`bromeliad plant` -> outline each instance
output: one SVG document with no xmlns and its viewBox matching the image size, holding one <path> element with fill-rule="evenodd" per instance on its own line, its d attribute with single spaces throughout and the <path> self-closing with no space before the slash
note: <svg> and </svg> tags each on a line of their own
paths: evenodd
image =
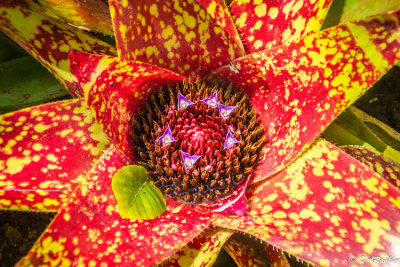
<svg viewBox="0 0 400 267">
<path fill-rule="evenodd" d="M 66 85 L 72 95 L 85 98 L 42 105 L 1 116 L 1 204 L 3 208 L 26 210 L 58 211 L 56 218 L 20 264 L 77 265 L 154 265 L 168 259 L 165 264 L 186 265 L 190 261 L 209 265 L 235 230 L 248 233 L 301 259 L 321 265 L 347 265 L 350 255 L 399 257 L 400 231 L 400 191 L 380 175 L 318 136 L 332 120 L 360 96 L 400 58 L 400 11 L 364 19 L 319 31 L 331 1 L 283 1 L 278 3 L 267 1 L 233 1 L 228 10 L 223 1 L 110 1 L 110 10 L 119 57 L 113 57 L 112 47 L 77 29 L 45 15 L 34 4 L 21 1 L 1 1 L 0 6 L 0 29 L 31 53 Z M 113 194 L 112 177 L 117 173 L 114 189 L 120 202 L 127 196 L 118 184 L 140 184 L 142 189 L 133 200 L 139 211 L 124 210 Z M 244 262 L 246 245 L 233 238 L 225 245 L 239 263 Z M 146 178 L 142 167 L 122 168 L 130 164 L 144 165 L 157 190 Z M 121 214 L 125 217 L 150 216 L 152 220 L 121 219 Z M 154 197 L 150 206 L 144 193 Z M 164 203 L 167 211 L 160 214 Z"/>
</svg>

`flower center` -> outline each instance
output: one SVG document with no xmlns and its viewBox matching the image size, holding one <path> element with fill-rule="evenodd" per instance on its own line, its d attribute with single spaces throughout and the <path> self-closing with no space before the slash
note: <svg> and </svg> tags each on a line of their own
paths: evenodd
<svg viewBox="0 0 400 267">
<path fill-rule="evenodd" d="M 251 172 L 255 164 L 264 139 L 262 136 L 263 128 L 258 126 L 254 112 L 250 109 L 245 96 L 239 92 L 235 91 L 232 86 L 222 87 L 215 86 L 211 87 L 201 83 L 185 82 L 174 87 L 169 87 L 162 88 L 150 98 L 146 105 L 146 110 L 133 120 L 135 150 L 138 160 L 138 164 L 147 168 L 150 177 L 155 181 L 155 185 L 165 194 L 187 203 L 197 203 L 212 202 L 219 198 L 228 197 L 245 179 Z"/>
</svg>

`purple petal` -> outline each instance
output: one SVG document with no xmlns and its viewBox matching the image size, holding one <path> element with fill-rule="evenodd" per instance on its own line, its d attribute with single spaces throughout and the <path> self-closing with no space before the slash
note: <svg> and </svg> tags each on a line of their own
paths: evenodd
<svg viewBox="0 0 400 267">
<path fill-rule="evenodd" d="M 193 104 L 194 104 L 194 103 L 187 99 L 180 93 L 178 93 L 178 110 L 187 108 L 188 107 Z"/>
<path fill-rule="evenodd" d="M 228 131 L 228 135 L 227 133 L 226 139 L 224 145 L 224 149 L 233 147 L 234 145 L 235 144 L 239 142 L 233 135 L 231 131 L 229 129 Z"/>
<path fill-rule="evenodd" d="M 185 152 L 181 151 L 181 153 L 185 168 L 186 171 L 192 168 L 195 164 L 200 158 L 201 156 L 194 155 L 192 156 Z"/>
<path fill-rule="evenodd" d="M 237 106 L 230 106 L 226 107 L 226 106 L 222 104 L 218 104 L 219 112 L 221 116 L 223 119 L 227 119 L 230 115 L 232 112 Z"/>
<path fill-rule="evenodd" d="M 202 102 L 206 103 L 209 107 L 214 108 L 216 108 L 218 105 L 218 95 L 217 97 L 218 92 L 219 91 L 215 92 L 212 96 L 201 100 Z"/>
<path fill-rule="evenodd" d="M 167 128 L 164 132 L 163 135 L 156 139 L 157 143 L 159 141 L 163 143 L 163 146 L 169 145 L 171 143 L 175 141 L 174 137 L 172 136 L 172 132 L 169 126 L 169 124 Z"/>
</svg>

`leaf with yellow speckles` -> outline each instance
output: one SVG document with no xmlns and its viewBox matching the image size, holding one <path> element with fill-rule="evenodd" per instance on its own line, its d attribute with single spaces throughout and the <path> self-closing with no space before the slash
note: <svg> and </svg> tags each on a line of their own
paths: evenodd
<svg viewBox="0 0 400 267">
<path fill-rule="evenodd" d="M 319 140 L 311 148 L 283 171 L 265 181 L 255 184 L 247 193 L 249 209 L 249 215 L 242 217 L 227 216 L 216 219 L 213 224 L 219 226 L 246 232 L 259 238 L 301 259 L 313 262 L 319 265 L 347 266 L 349 255 L 389 255 L 395 258 L 400 256 L 400 251 L 395 248 L 400 240 L 400 190 L 389 183 L 367 167 L 337 148 L 323 140 Z"/>
<path fill-rule="evenodd" d="M 70 100 L 68 101 L 51 103 L 7 114 L 0 115 L 0 208 L 18 210 L 57 211 L 90 169 L 92 164 L 109 142 L 91 115 L 89 109 L 83 100 Z"/>
<path fill-rule="evenodd" d="M 59 97 L 68 95 L 68 91 L 42 66 L 33 57 L 27 56 L 0 63 L 0 113 L 8 112 L 41 103 L 50 101 Z M 24 80 L 20 78 L 24 76 Z"/>
<path fill-rule="evenodd" d="M 178 258 L 182 260 L 181 247 L 188 255 L 196 252 L 191 247 L 205 243 L 197 241 L 211 224 L 251 234 L 302 259 L 321 265 L 346 266 L 350 254 L 400 256 L 395 247 L 400 241 L 400 191 L 363 164 L 323 140 L 318 140 L 315 145 L 308 149 L 327 125 L 376 81 L 400 57 L 399 24 L 400 12 L 368 19 L 332 28 L 316 34 L 329 1 L 285 1 L 281 9 L 295 27 L 277 26 L 279 45 L 268 51 L 259 52 L 243 57 L 244 51 L 223 0 L 169 1 L 113 1 L 110 5 L 120 56 L 134 61 L 78 52 L 71 52 L 69 69 L 74 74 L 94 115 L 115 145 L 107 150 L 85 178 L 77 179 L 82 182 L 29 254 L 20 263 L 24 265 L 57 265 L 61 263 L 90 265 L 128 265 L 151 266 L 171 257 L 171 262 Z M 133 155 L 132 120 L 142 108 L 145 98 L 166 83 L 176 83 L 186 80 L 180 74 L 203 77 L 216 67 L 210 78 L 220 78 L 232 83 L 249 96 L 250 103 L 257 113 L 266 138 L 259 165 L 248 176 L 254 183 L 239 200 L 250 207 L 247 215 L 235 216 L 231 214 L 220 217 L 204 207 L 179 203 L 167 198 L 167 211 L 157 219 L 146 221 L 133 221 L 121 218 L 117 210 L 117 201 L 112 192 L 112 176 L 122 167 L 136 162 Z M 52 39 L 52 34 L 42 34 L 53 23 L 43 25 L 42 13 L 37 20 L 31 18 L 31 9 L 37 5 L 7 0 L 0 3 L 6 19 L 0 18 L 0 28 L 10 16 L 5 10 L 36 23 L 29 36 Z M 264 9 L 262 0 L 259 6 L 244 11 L 236 21 L 245 13 L 254 18 L 259 15 L 282 16 L 275 8 Z M 251 33 L 263 25 L 253 19 L 254 25 L 244 27 Z M 41 39 L 30 40 L 30 46 L 48 44 Z M 14 186 L 13 180 L 3 179 L 4 186 Z M 37 130 L 41 131 L 49 125 L 38 122 Z M 8 196 L 0 201 L 4 206 L 10 206 Z M 51 197 L 42 202 L 57 207 Z M 13 151 L 15 144 L 8 141 L 6 148 Z M 303 11 L 311 7 L 316 7 L 306 16 Z M 15 165 L 13 156 L 9 156 L 10 166 Z M 207 255 L 215 255 L 218 245 Z M 26 203 L 33 198 L 27 191 Z M 23 158 L 22 164 L 34 160 Z M 23 7 L 23 12 L 11 5 Z M 207 257 L 200 253 L 201 262 Z M 260 45 L 253 38 L 252 45 Z"/>
<path fill-rule="evenodd" d="M 164 259 L 172 255 L 207 228 L 215 216 L 207 210 L 177 203 L 167 198 L 167 211 L 159 218 L 147 221 L 134 221 L 121 219 L 116 208 L 116 201 L 111 188 L 111 179 L 118 169 L 128 164 L 126 158 L 112 146 L 102 156 L 92 169 L 87 177 L 87 183 L 77 190 L 68 203 L 59 213 L 28 255 L 20 261 L 20 265 L 48 265 L 63 262 L 79 262 L 85 265 L 98 265 L 106 263 L 110 266 L 134 264 L 138 266 L 153 266 L 159 263 Z"/>
<path fill-rule="evenodd" d="M 323 25 L 323 29 L 337 25 L 371 16 L 396 10 L 400 9 L 400 2 L 397 0 L 342 0 L 338 1 L 333 1 L 328 13 L 326 17 Z"/>
<path fill-rule="evenodd" d="M 367 147 L 357 146 L 342 146 L 341 149 L 355 158 L 368 166 L 373 170 L 381 175 L 385 178 L 391 183 L 395 186 L 400 189 L 400 164 L 394 161 L 390 158 L 379 152 L 373 149 Z"/>
<path fill-rule="evenodd" d="M 80 95 L 79 87 L 75 77 L 70 71 L 69 66 L 68 55 L 71 49 L 81 50 L 98 54 L 102 54 L 115 55 L 115 48 L 89 34 L 70 25 L 60 22 L 59 20 L 49 16 L 41 11 L 37 4 L 20 0 L 2 0 L 0 3 L 0 30 L 30 53 L 34 57 L 52 73 L 69 91 L 74 96 Z"/>
<path fill-rule="evenodd" d="M 162 263 L 162 266 L 173 266 L 177 267 L 196 266 L 200 266 L 204 267 L 208 266 L 212 266 L 224 244 L 229 238 L 233 233 L 234 231 L 218 227 L 213 227 L 207 229 L 200 234 L 192 240 L 179 251 L 173 255 L 167 260 Z"/>
<path fill-rule="evenodd" d="M 271 263 L 277 262 L 270 257 L 268 257 L 266 252 L 270 250 L 270 246 L 264 242 L 256 240 L 241 233 L 237 232 L 225 243 L 224 248 L 227 252 L 237 264 L 237 265 L 241 267 L 248 266 L 275 266 Z"/>
<path fill-rule="evenodd" d="M 127 1 L 111 0 L 110 5 L 110 10 L 114 26 L 119 57 L 137 60 L 166 68 L 183 75 L 202 76 L 211 70 L 228 63 L 233 59 L 244 55 L 243 47 L 224 0 L 202 0 L 190 1 L 170 0 L 151 2 L 145 0 Z"/>
<path fill-rule="evenodd" d="M 113 29 L 109 12 L 108 6 L 105 1 L 99 0 L 63 0 L 62 5 L 56 0 L 38 0 L 39 3 L 47 10 L 58 17 L 76 26 L 82 27 L 89 30 L 109 35 L 113 35 Z"/>
<path fill-rule="evenodd" d="M 238 59 L 233 63 L 237 71 L 233 71 L 231 66 L 224 66 L 213 72 L 211 76 L 232 82 L 247 93 L 250 101 L 264 127 L 269 130 L 265 132 L 266 140 L 258 167 L 256 171 L 254 181 L 262 180 L 282 169 L 293 160 L 313 142 L 337 115 L 359 97 L 381 77 L 400 57 L 400 41 L 395 37 L 400 35 L 399 21 L 400 11 L 389 15 L 383 15 L 352 23 L 331 28 L 298 41 L 262 52 L 255 53 Z M 380 45 L 389 41 L 391 45 Z"/>
<path fill-rule="evenodd" d="M 154 186 L 154 182 L 148 179 L 145 168 L 137 165 L 129 165 L 121 168 L 112 178 L 112 188 L 118 203 L 118 211 L 122 219 L 147 220 L 154 219 L 162 215 L 166 209 L 166 202 L 160 190 Z"/>
<path fill-rule="evenodd" d="M 318 1 L 312 0 L 306 0 L 298 1 L 294 0 L 274 1 L 267 0 L 253 1 L 246 1 L 234 0 L 230 6 L 237 27 L 242 36 L 247 53 L 252 53 L 264 50 L 302 38 L 312 33 L 318 32 L 320 30 L 332 0 L 322 0 Z"/>
<path fill-rule="evenodd" d="M 84 92 L 85 98 L 96 119 L 102 126 L 105 133 L 109 136 L 111 140 L 129 159 L 134 160 L 132 149 L 133 144 L 132 135 L 132 117 L 142 108 L 143 100 L 161 86 L 171 82 L 175 83 L 183 80 L 183 77 L 170 71 L 140 62 L 125 60 L 113 57 L 101 56 L 80 52 L 76 52 L 70 54 L 71 67 L 72 72 L 76 75 L 80 85 Z"/>
</svg>

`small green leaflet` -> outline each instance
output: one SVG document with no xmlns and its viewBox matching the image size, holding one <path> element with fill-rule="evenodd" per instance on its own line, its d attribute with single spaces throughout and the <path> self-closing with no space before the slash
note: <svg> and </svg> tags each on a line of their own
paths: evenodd
<svg viewBox="0 0 400 267">
<path fill-rule="evenodd" d="M 147 220 L 154 219 L 162 215 L 166 209 L 166 202 L 160 190 L 153 185 L 153 181 L 149 180 L 146 173 L 146 169 L 143 167 L 135 165 L 129 165 L 122 168 L 113 176 L 112 183 L 112 188 L 115 196 L 118 202 L 118 209 L 119 213 L 123 219 Z"/>
</svg>

